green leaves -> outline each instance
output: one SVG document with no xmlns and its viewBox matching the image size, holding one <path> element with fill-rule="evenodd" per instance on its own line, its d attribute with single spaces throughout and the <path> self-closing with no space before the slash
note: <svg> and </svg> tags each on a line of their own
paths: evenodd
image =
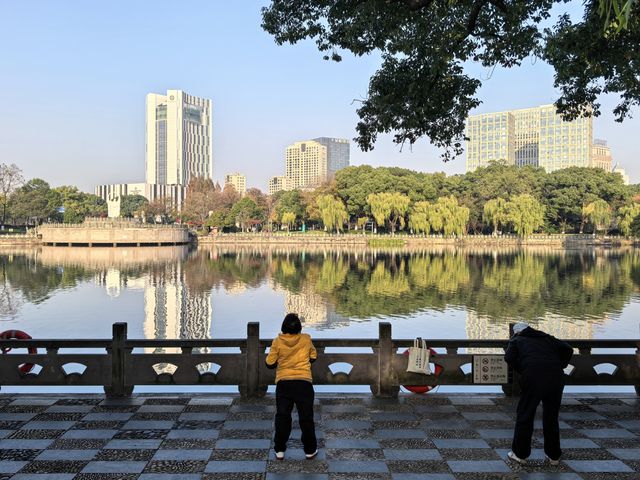
<svg viewBox="0 0 640 480">
<path fill-rule="evenodd" d="M 404 216 L 408 209 L 410 201 L 409 197 L 398 192 L 383 192 L 385 193 L 369 194 L 366 201 L 369 205 L 373 216 L 378 226 L 384 226 L 388 219 L 392 233 L 395 233 L 396 225 L 400 222 L 400 229 L 404 228 Z"/>
<path fill-rule="evenodd" d="M 604 30 L 604 35 L 607 36 L 618 33 L 624 29 L 628 29 L 629 20 L 633 6 L 637 0 L 599 0 L 598 11 L 601 18 L 605 17 Z"/>
<path fill-rule="evenodd" d="M 612 213 L 610 205 L 604 199 L 598 199 L 584 206 L 582 210 L 584 218 L 594 226 L 596 232 L 604 230 L 605 235 L 612 221 Z"/>
<path fill-rule="evenodd" d="M 621 231 L 625 236 L 629 236 L 631 232 L 631 225 L 638 216 L 640 216 L 640 204 L 633 202 L 623 206 L 619 209 L 618 226 Z"/>
<path fill-rule="evenodd" d="M 336 232 L 342 231 L 345 222 L 347 222 L 349 217 L 344 205 L 341 200 L 338 199 L 332 195 L 321 195 L 316 198 L 316 203 L 321 215 L 323 224 L 329 232 L 335 228 Z"/>
<path fill-rule="evenodd" d="M 537 200 L 532 196 L 528 194 L 523 194 L 514 197 L 505 205 L 506 215 L 508 220 L 513 226 L 514 231 L 522 237 L 526 237 L 530 235 L 544 224 L 544 219 L 545 207 Z"/>
</svg>

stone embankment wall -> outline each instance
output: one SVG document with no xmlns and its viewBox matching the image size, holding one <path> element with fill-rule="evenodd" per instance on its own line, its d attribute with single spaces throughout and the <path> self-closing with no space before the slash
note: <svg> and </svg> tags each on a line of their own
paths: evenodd
<svg viewBox="0 0 640 480">
<path fill-rule="evenodd" d="M 221 234 L 198 237 L 198 245 L 251 245 L 255 246 L 278 245 L 320 245 L 337 247 L 344 246 L 368 246 L 370 241 L 383 244 L 388 241 L 391 246 L 422 247 L 429 246 L 548 246 L 560 248 L 609 247 L 632 246 L 636 244 L 635 240 L 616 237 L 595 237 L 591 235 L 532 235 L 525 238 L 509 235 L 498 236 L 482 235 L 470 235 L 461 237 L 398 235 L 393 236 L 385 235 L 380 236 L 349 234 L 334 235 L 324 234 L 306 234 L 292 233 L 291 235 L 281 234 L 272 235 L 256 233 L 257 234 Z"/>
<path fill-rule="evenodd" d="M 77 225 L 71 224 L 46 224 L 38 227 L 37 235 L 44 245 L 64 245 L 73 246 L 78 245 L 97 246 L 102 245 L 109 246 L 128 245 L 132 246 L 155 245 L 176 245 L 189 243 L 190 239 L 188 229 L 181 225 L 164 225 L 140 224 L 127 221 L 115 221 L 108 219 L 104 221 L 92 221 Z"/>
</svg>

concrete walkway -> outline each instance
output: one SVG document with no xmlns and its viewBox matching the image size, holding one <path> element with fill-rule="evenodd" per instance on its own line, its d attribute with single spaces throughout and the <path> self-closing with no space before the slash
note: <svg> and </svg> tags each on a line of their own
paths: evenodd
<svg viewBox="0 0 640 480">
<path fill-rule="evenodd" d="M 640 479 L 640 400 L 631 395 L 565 395 L 561 416 L 564 456 L 559 466 L 551 466 L 543 460 L 540 429 L 534 432 L 534 451 L 527 466 L 519 466 L 505 459 L 511 440 L 516 400 L 492 394 L 403 396 L 397 401 L 381 401 L 365 395 L 319 394 L 316 401 L 316 420 L 321 449 L 317 460 L 304 460 L 296 429 L 285 461 L 275 461 L 271 447 L 274 396 L 256 401 L 245 401 L 231 395 L 135 396 L 131 400 L 110 401 L 98 396 L 50 396 L 0 395 L 0 479 L 85 480 L 219 479 L 240 480 L 386 479 L 403 480 L 434 479 Z"/>
</svg>

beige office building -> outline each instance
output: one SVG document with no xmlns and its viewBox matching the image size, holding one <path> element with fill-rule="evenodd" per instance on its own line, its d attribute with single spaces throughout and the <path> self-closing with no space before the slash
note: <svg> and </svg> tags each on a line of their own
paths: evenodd
<svg viewBox="0 0 640 480">
<path fill-rule="evenodd" d="M 246 176 L 236 172 L 237 173 L 233 173 L 225 175 L 225 185 L 232 185 L 237 192 L 243 196 L 245 195 L 246 191 Z"/>
<path fill-rule="evenodd" d="M 466 134 L 468 138 L 466 149 L 466 166 L 468 172 L 488 165 L 492 161 L 502 161 L 509 165 L 525 166 L 530 165 L 543 167 L 548 172 L 573 166 L 587 167 L 592 166 L 593 122 L 591 117 L 581 117 L 572 121 L 565 121 L 557 113 L 554 105 L 544 105 L 539 107 L 469 116 L 467 120 Z"/>
<path fill-rule="evenodd" d="M 286 169 L 285 174 L 288 184 L 287 189 L 313 189 L 333 177 L 338 170 L 349 166 L 350 148 L 348 140 L 344 139 L 325 137 L 319 137 L 312 140 L 300 141 L 288 146 L 286 150 Z"/>
<path fill-rule="evenodd" d="M 186 186 L 192 177 L 213 178 L 212 133 L 212 100 L 192 96 L 180 90 L 168 90 L 166 95 L 150 93 L 146 98 L 146 184 L 173 184 Z"/>
<path fill-rule="evenodd" d="M 610 148 L 605 140 L 595 139 L 592 150 L 592 161 L 591 166 L 594 168 L 599 168 L 607 172 L 611 172 L 613 167 L 612 157 Z"/>
<path fill-rule="evenodd" d="M 279 191 L 283 191 L 292 190 L 291 183 L 288 177 L 284 176 L 274 176 L 269 179 L 269 183 L 268 188 L 269 195 L 273 195 Z"/>
<path fill-rule="evenodd" d="M 318 186 L 327 179 L 328 172 L 327 157 L 327 147 L 313 140 L 294 143 L 286 148 L 286 171 L 285 175 L 290 180 L 292 189 L 303 189 L 307 188 L 311 189 Z"/>
</svg>

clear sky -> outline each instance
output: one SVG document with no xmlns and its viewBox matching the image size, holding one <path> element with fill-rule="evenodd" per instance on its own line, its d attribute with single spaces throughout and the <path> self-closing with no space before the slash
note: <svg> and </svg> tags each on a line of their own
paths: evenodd
<svg viewBox="0 0 640 480">
<path fill-rule="evenodd" d="M 376 56 L 357 58 L 346 56 L 342 63 L 324 62 L 312 42 L 280 47 L 260 27 L 260 8 L 267 0 L 218 1 L 112 0 L 108 1 L 40 0 L 1 0 L 0 5 L 0 163 L 16 163 L 28 178 L 41 177 L 54 186 L 72 184 L 92 193 L 96 184 L 144 181 L 144 114 L 146 93 L 178 89 L 214 100 L 214 176 L 221 181 L 226 173 L 240 171 L 246 175 L 248 185 L 266 190 L 268 177 L 284 174 L 284 150 L 291 142 L 321 136 L 354 138 L 357 119 L 353 100 L 365 97 L 369 77 L 379 65 Z M 558 97 L 552 83 L 552 70 L 546 64 L 527 60 L 520 69 L 490 71 L 471 67 L 471 72 L 489 78 L 479 93 L 482 104 L 477 112 L 490 112 L 552 103 Z M 350 163 L 400 166 L 422 171 L 464 172 L 464 156 L 444 165 L 427 140 L 401 150 L 389 136 L 381 136 L 373 152 L 363 153 L 352 142 Z M 640 121 L 637 117 L 618 125 L 610 113 L 616 98 L 604 98 L 604 114 L 594 121 L 594 137 L 609 140 L 615 160 L 629 172 L 633 183 L 640 181 L 640 166 L 636 161 L 639 143 Z"/>
</svg>

